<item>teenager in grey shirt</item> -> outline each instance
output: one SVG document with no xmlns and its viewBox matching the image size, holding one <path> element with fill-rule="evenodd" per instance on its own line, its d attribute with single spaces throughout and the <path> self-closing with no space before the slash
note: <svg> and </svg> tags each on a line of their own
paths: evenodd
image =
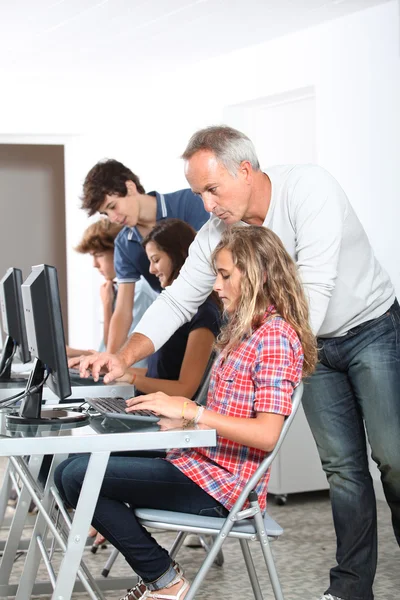
<svg viewBox="0 0 400 600">
<path fill-rule="evenodd" d="M 343 190 L 332 176 L 320 167 L 312 165 L 280 166 L 261 172 L 253 145 L 246 136 L 228 127 L 210 127 L 193 135 L 184 154 L 186 176 L 193 191 L 202 197 L 205 207 L 213 215 L 197 235 L 180 275 L 171 287 L 164 291 L 145 315 L 133 335 L 117 356 L 99 354 L 81 361 L 82 376 L 91 368 L 95 378 L 103 365 L 110 371 L 105 381 L 120 376 L 128 365 L 158 349 L 183 322 L 190 319 L 212 288 L 215 278 L 209 259 L 225 228 L 235 223 L 252 224 L 269 227 L 280 236 L 286 248 L 296 262 L 309 299 L 311 319 L 320 347 L 319 366 L 305 388 L 303 404 L 330 486 L 333 515 L 337 539 L 337 565 L 330 571 L 330 585 L 322 598 L 326 600 L 373 600 L 372 587 L 377 561 L 376 511 L 372 479 L 369 473 L 364 428 L 365 424 L 374 459 L 380 469 L 385 494 L 392 513 L 395 535 L 400 544 L 400 345 L 400 311 L 390 279 L 375 258 L 367 237 Z"/>
</svg>

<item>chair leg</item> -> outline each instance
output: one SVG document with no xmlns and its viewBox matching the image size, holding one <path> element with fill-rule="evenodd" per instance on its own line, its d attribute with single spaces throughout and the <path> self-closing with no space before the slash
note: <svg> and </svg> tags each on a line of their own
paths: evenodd
<svg viewBox="0 0 400 600">
<path fill-rule="evenodd" d="M 247 569 L 251 585 L 252 585 L 254 596 L 256 600 L 263 600 L 263 597 L 259 583 L 258 577 L 255 568 L 253 560 L 251 554 L 248 542 L 243 539 L 239 540 L 243 555 L 244 559 Z"/>
<path fill-rule="evenodd" d="M 261 548 L 267 568 L 276 600 L 284 600 L 283 594 L 276 569 L 272 552 L 270 546 L 268 536 L 265 531 L 263 519 L 259 511 L 254 517 L 256 528 L 259 538 Z"/>
<path fill-rule="evenodd" d="M 224 563 L 224 557 L 222 549 L 218 552 L 218 553 L 213 563 L 217 566 L 222 567 Z M 204 535 L 199 535 L 199 539 L 202 546 L 206 553 L 209 553 L 211 548 L 207 540 Z"/>
<path fill-rule="evenodd" d="M 117 548 L 114 548 L 111 553 L 101 573 L 103 577 L 107 577 L 114 563 L 118 556 L 119 552 Z"/>
<path fill-rule="evenodd" d="M 187 532 L 181 531 L 177 534 L 177 535 L 169 551 L 169 554 L 173 560 L 176 556 L 183 543 L 186 536 L 187 536 Z"/>
<path fill-rule="evenodd" d="M 221 549 L 222 545 L 227 537 L 227 534 L 232 527 L 232 523 L 230 523 L 225 525 L 216 537 L 214 543 L 211 547 L 209 552 L 207 553 L 204 561 L 192 582 L 187 594 L 184 600 L 193 600 L 203 581 Z"/>
</svg>

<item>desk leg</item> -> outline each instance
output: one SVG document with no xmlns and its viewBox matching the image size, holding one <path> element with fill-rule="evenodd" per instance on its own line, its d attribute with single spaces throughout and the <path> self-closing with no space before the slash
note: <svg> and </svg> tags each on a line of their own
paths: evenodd
<svg viewBox="0 0 400 600">
<path fill-rule="evenodd" d="M 85 546 L 88 532 L 110 454 L 109 452 L 92 453 L 88 466 L 66 546 L 66 551 L 61 563 L 52 598 L 59 600 L 67 600 L 71 597 Z M 44 542 L 47 529 L 46 519 L 40 514 L 37 519 L 27 557 L 15 600 L 26 600 L 27 597 L 31 597 L 35 579 L 41 558 L 40 550 L 36 541 L 38 536 L 42 536 Z M 42 508 L 48 514 L 52 501 L 52 496 L 49 489 L 53 484 L 53 474 L 56 467 L 65 457 L 55 456 L 53 460 L 42 503 Z"/>
<path fill-rule="evenodd" d="M 9 475 L 11 468 L 9 459 L 7 466 L 4 476 L 3 482 L 0 493 L 0 526 L 4 525 L 3 524 L 5 515 L 12 487 L 12 483 Z"/>
<path fill-rule="evenodd" d="M 31 596 L 37 573 L 42 556 L 38 545 L 36 541 L 39 535 L 45 544 L 48 526 L 42 514 L 39 512 L 33 531 L 31 540 L 26 558 L 22 575 L 18 586 L 18 590 L 15 598 L 19 600 L 25 600 Z M 49 489 L 54 485 L 54 472 L 56 467 L 69 456 L 67 455 L 55 455 L 53 459 L 46 483 L 41 505 L 48 515 L 52 505 L 53 499 Z"/>
<path fill-rule="evenodd" d="M 87 537 L 87 533 L 90 526 L 107 465 L 110 453 L 108 452 L 101 452 L 91 454 L 88 466 L 73 520 L 67 543 L 67 550 L 63 558 L 59 571 L 53 595 L 51 600 L 66 600 L 70 599 L 74 586 L 78 569 L 79 568 Z"/>
<path fill-rule="evenodd" d="M 23 483 L 18 502 L 10 528 L 8 538 L 5 546 L 0 568 L 0 585 L 8 585 L 9 579 L 22 535 L 29 508 L 30 498 L 29 492 Z M 36 455 L 29 458 L 29 470 L 33 478 L 36 480 L 44 457 Z M 23 458 L 18 461 L 24 462 Z"/>
</svg>

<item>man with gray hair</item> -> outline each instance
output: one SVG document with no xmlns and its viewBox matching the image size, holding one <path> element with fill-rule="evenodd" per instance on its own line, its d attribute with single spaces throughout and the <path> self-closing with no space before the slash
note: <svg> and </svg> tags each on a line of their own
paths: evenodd
<svg viewBox="0 0 400 600">
<path fill-rule="evenodd" d="M 377 557 L 376 507 L 372 480 L 369 472 L 364 425 L 367 431 L 373 457 L 378 465 L 387 501 L 391 509 L 394 532 L 400 545 L 400 310 L 391 281 L 376 259 L 365 232 L 340 185 L 327 171 L 315 165 L 276 166 L 261 172 L 253 144 L 245 135 L 229 127 L 220 126 L 203 129 L 193 135 L 183 155 L 186 177 L 194 193 L 200 196 L 211 218 L 201 229 L 191 247 L 189 256 L 177 280 L 163 292 L 146 313 L 132 336 L 117 355 L 96 355 L 82 359 L 80 369 L 83 377 L 89 368 L 97 379 L 101 366 L 110 371 L 103 381 L 108 382 L 121 375 L 129 365 L 159 348 L 185 321 L 189 320 L 211 291 L 216 277 L 209 259 L 226 227 L 238 223 L 269 227 L 278 235 L 297 264 L 309 301 L 311 323 L 317 336 L 320 355 L 316 372 L 305 385 L 303 404 L 330 486 L 333 516 L 337 539 L 337 564 L 330 572 L 330 586 L 323 596 L 323 600 L 372 600 Z"/>
</svg>

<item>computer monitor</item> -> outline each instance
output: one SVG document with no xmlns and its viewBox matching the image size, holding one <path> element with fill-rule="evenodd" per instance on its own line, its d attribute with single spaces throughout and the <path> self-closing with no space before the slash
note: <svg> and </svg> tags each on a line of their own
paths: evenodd
<svg viewBox="0 0 400 600">
<path fill-rule="evenodd" d="M 22 278 L 22 270 L 15 268 L 9 268 L 4 276 L 0 281 L 0 302 L 2 317 L 3 327 L 6 337 L 0 361 L 0 381 L 6 381 L 10 380 L 13 357 L 18 356 L 23 364 L 31 360 L 29 351 L 25 323 L 21 292 Z"/>
<path fill-rule="evenodd" d="M 42 399 L 43 381 L 51 389 L 61 402 L 71 395 L 71 390 L 67 360 L 57 274 L 57 268 L 47 265 L 32 266 L 32 271 L 21 287 L 27 337 L 29 349 L 34 361 L 34 365 L 30 375 L 18 414 L 7 415 L 7 422 L 23 424 L 33 424 L 48 423 L 54 413 L 50 410 L 42 410 Z M 68 413 L 62 420 L 66 422 L 75 422 L 87 418 L 79 413 Z M 58 414 L 56 420 L 61 420 Z"/>
</svg>

